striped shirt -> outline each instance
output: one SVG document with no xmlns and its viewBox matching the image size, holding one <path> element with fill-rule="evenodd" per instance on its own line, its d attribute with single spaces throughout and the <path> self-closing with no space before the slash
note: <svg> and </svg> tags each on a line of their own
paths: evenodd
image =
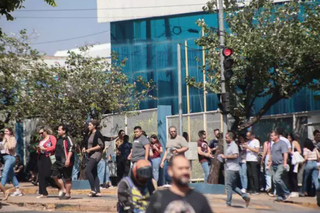
<svg viewBox="0 0 320 213">
<path fill-rule="evenodd" d="M 316 161 L 318 158 L 317 153 L 315 148 L 313 151 L 311 151 L 307 148 L 304 148 L 303 150 L 304 156 L 307 156 L 307 160 L 310 161 Z"/>
</svg>

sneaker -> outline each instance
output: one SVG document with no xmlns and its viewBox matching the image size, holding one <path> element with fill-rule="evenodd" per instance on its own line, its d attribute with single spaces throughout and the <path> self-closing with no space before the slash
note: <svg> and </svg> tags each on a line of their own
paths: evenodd
<svg viewBox="0 0 320 213">
<path fill-rule="evenodd" d="M 247 193 L 246 189 L 242 188 L 244 189 L 241 189 L 241 192 L 245 194 Z"/>
<path fill-rule="evenodd" d="M 63 196 L 63 192 L 64 194 L 63 190 L 59 190 L 59 194 L 58 195 L 59 197 Z"/>
<path fill-rule="evenodd" d="M 283 201 L 288 201 L 290 198 L 290 194 L 288 195 L 284 195 L 284 197 Z"/>
<path fill-rule="evenodd" d="M 269 196 L 271 197 L 275 197 L 276 195 L 272 193 L 268 193 Z"/>
<path fill-rule="evenodd" d="M 61 200 L 67 200 L 71 199 L 71 196 L 64 196 L 59 198 Z"/>
<path fill-rule="evenodd" d="M 170 188 L 172 186 L 170 184 L 167 184 L 163 185 L 163 188 Z"/>
<path fill-rule="evenodd" d="M 66 193 L 62 191 L 62 193 L 59 192 L 59 197 L 58 195 L 59 199 L 63 198 L 66 194 Z"/>
<path fill-rule="evenodd" d="M 36 197 L 38 199 L 44 198 L 47 198 L 47 196 L 45 195 L 41 195 Z"/>
<path fill-rule="evenodd" d="M 245 201 L 246 203 L 246 208 L 249 206 L 251 199 L 249 196 Z"/>
<path fill-rule="evenodd" d="M 251 195 L 259 195 L 259 193 L 257 192 L 252 192 Z"/>
<path fill-rule="evenodd" d="M 292 192 L 290 195 L 290 197 L 294 198 L 299 197 L 299 193 L 297 192 Z"/>
<path fill-rule="evenodd" d="M 16 191 L 10 196 L 13 197 L 18 196 L 22 196 L 23 195 L 21 191 L 19 190 L 20 191 Z"/>
</svg>

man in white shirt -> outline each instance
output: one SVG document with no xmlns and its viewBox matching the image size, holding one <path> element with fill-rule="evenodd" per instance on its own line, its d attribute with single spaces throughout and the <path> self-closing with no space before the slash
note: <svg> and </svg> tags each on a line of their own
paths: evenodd
<svg viewBox="0 0 320 213">
<path fill-rule="evenodd" d="M 289 140 L 285 137 L 283 136 L 284 134 L 284 129 L 282 127 L 278 127 L 276 131 L 280 136 L 279 138 L 280 140 L 285 142 L 287 144 L 288 148 L 288 154 L 292 153 L 291 152 L 291 144 Z"/>
<path fill-rule="evenodd" d="M 258 162 L 258 155 L 260 147 L 260 141 L 256 139 L 254 134 L 251 132 L 247 132 L 246 135 L 247 141 L 248 139 L 247 144 L 243 145 L 244 149 L 245 147 L 247 152 L 246 157 L 247 168 L 248 176 L 248 180 L 252 196 L 253 195 L 258 195 L 259 188 L 258 169 L 257 170 Z"/>
</svg>

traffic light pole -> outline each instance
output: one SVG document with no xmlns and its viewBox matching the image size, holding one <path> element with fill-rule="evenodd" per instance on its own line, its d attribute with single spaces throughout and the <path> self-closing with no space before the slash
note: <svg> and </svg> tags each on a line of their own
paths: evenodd
<svg viewBox="0 0 320 213">
<path fill-rule="evenodd" d="M 223 48 L 225 45 L 224 21 L 224 17 L 223 0 L 219 0 L 218 4 L 219 12 L 219 17 L 218 15 L 219 21 L 219 30 L 220 50 L 220 57 L 221 77 L 221 93 L 223 94 L 226 93 L 226 89 L 224 71 L 224 61 Z M 223 124 L 222 126 L 223 138 L 224 154 L 226 154 L 226 152 L 227 146 L 225 137 L 228 130 L 227 123 L 227 113 L 223 112 Z M 221 98 L 219 99 L 222 99 L 223 95 L 221 95 Z M 222 103 L 222 100 L 220 100 L 221 103 Z"/>
</svg>

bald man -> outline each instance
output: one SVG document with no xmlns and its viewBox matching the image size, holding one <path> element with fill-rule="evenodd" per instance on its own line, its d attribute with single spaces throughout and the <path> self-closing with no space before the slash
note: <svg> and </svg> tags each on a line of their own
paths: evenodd
<svg viewBox="0 0 320 213">
<path fill-rule="evenodd" d="M 191 189 L 188 184 L 190 181 L 190 164 L 189 160 L 182 155 L 174 156 L 170 162 L 168 169 L 168 173 L 172 179 L 172 187 L 166 190 L 158 191 L 151 196 L 150 203 L 147 209 L 146 213 L 156 213 L 171 212 L 180 213 L 184 212 L 207 213 L 212 213 L 211 209 L 206 198 L 201 194 Z"/>
</svg>

